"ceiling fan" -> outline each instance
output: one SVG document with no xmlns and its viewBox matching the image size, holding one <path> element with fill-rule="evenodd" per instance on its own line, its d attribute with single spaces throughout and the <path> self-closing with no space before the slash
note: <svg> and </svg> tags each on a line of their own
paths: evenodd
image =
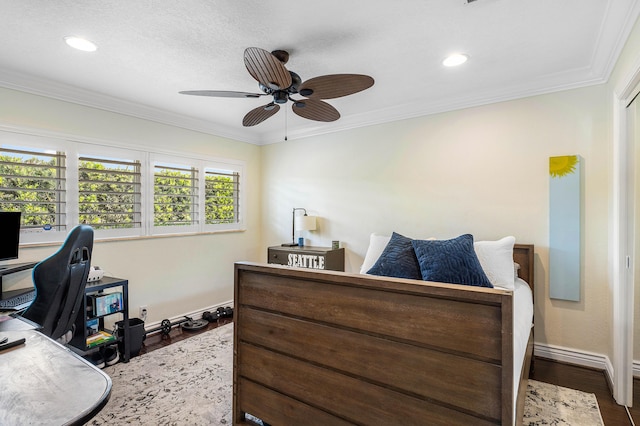
<svg viewBox="0 0 640 426">
<path fill-rule="evenodd" d="M 256 108 L 248 112 L 243 119 L 243 126 L 248 127 L 259 124 L 279 111 L 280 105 L 291 101 L 293 112 L 302 117 L 312 120 L 324 122 L 331 122 L 340 118 L 340 114 L 333 106 L 322 100 L 341 97 L 353 94 L 371 87 L 374 83 L 374 79 L 370 76 L 358 74 L 335 74 L 321 76 L 309 79 L 303 83 L 299 75 L 286 69 L 284 65 L 288 61 L 289 53 L 283 50 L 276 50 L 271 52 L 255 47 L 250 47 L 244 50 L 244 60 L 246 68 L 252 77 L 258 81 L 261 93 L 209 90 L 181 91 L 180 94 L 203 96 L 238 98 L 258 98 L 264 96 L 272 96 L 272 101 L 265 105 Z M 302 99 L 295 99 L 291 96 L 296 94 L 305 97 Z"/>
</svg>

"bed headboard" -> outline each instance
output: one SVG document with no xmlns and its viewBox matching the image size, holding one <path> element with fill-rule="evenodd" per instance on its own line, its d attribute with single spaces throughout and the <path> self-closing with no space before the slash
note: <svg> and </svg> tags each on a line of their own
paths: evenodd
<svg viewBox="0 0 640 426">
<path fill-rule="evenodd" d="M 531 244 L 514 244 L 514 254 L 513 252 L 514 261 L 520 265 L 520 268 L 517 275 L 522 279 L 527 282 L 533 291 L 534 287 L 534 246 Z"/>
</svg>

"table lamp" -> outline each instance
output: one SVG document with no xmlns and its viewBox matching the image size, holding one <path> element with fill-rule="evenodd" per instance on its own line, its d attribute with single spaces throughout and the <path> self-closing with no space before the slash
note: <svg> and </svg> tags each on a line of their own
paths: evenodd
<svg viewBox="0 0 640 426">
<path fill-rule="evenodd" d="M 306 209 L 302 208 L 293 208 L 292 213 L 292 243 L 284 243 L 280 246 L 289 247 L 294 247 L 299 245 L 295 240 L 295 231 L 316 230 L 316 217 L 307 215 Z M 305 214 L 296 216 L 296 210 L 303 210 Z"/>
</svg>

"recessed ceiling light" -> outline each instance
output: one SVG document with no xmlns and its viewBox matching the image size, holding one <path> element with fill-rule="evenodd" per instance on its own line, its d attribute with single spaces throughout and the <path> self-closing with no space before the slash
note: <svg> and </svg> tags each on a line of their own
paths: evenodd
<svg viewBox="0 0 640 426">
<path fill-rule="evenodd" d="M 457 53 L 449 56 L 443 61 L 443 65 L 449 67 L 457 66 L 462 64 L 466 62 L 469 58 L 469 56 L 465 54 L 461 54 Z"/>
<path fill-rule="evenodd" d="M 64 39 L 67 45 L 79 50 L 88 52 L 92 52 L 97 50 L 97 46 L 92 42 L 88 40 L 79 37 L 73 36 L 65 36 Z"/>
</svg>

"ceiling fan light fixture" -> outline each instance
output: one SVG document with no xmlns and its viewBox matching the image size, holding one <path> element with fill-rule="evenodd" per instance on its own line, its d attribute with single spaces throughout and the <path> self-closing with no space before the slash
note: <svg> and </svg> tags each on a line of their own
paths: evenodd
<svg viewBox="0 0 640 426">
<path fill-rule="evenodd" d="M 442 62 L 444 66 L 451 67 L 453 67 L 461 65 L 465 63 L 469 59 L 469 55 L 459 53 L 455 53 L 455 54 L 450 55 L 446 58 Z"/>
<path fill-rule="evenodd" d="M 282 91 L 277 91 L 273 93 L 273 98 L 275 103 L 282 104 L 286 103 L 288 99 L 288 96 L 286 92 Z"/>
<path fill-rule="evenodd" d="M 299 87 L 302 83 L 301 77 L 296 73 L 292 71 L 289 71 L 290 75 L 291 75 L 292 83 L 289 88 L 287 88 L 288 91 L 292 93 L 297 93 Z"/>
<path fill-rule="evenodd" d="M 97 50 L 97 46 L 92 42 L 86 39 L 80 37 L 74 36 L 67 36 L 63 38 L 67 45 L 78 50 L 89 52 L 93 52 Z"/>
</svg>

